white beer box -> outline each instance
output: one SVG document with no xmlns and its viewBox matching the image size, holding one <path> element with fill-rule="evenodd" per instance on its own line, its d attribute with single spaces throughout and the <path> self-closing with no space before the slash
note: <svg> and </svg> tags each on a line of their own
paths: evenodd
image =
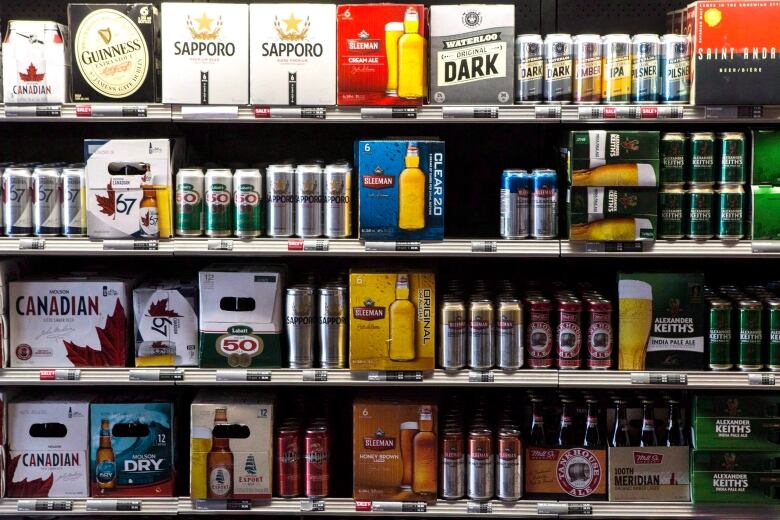
<svg viewBox="0 0 780 520">
<path fill-rule="evenodd" d="M 248 103 L 249 23 L 248 4 L 198 3 L 163 3 L 161 7 L 162 31 L 162 57 L 163 63 L 162 80 L 162 103 L 244 105 Z"/>
<path fill-rule="evenodd" d="M 336 105 L 336 6 L 332 4 L 251 4 L 250 10 L 250 99 L 252 104 L 275 105 Z"/>
<path fill-rule="evenodd" d="M 197 286 L 190 281 L 178 282 L 171 281 L 144 285 L 133 290 L 133 297 L 135 328 L 135 366 L 197 366 L 198 318 L 196 307 L 197 297 Z"/>
<path fill-rule="evenodd" d="M 430 9 L 430 104 L 512 104 L 514 97 L 514 5 L 463 4 L 459 5 L 433 5 Z"/>
<path fill-rule="evenodd" d="M 10 366 L 15 367 L 54 367 L 125 366 L 130 339 L 128 325 L 130 286 L 129 280 L 119 278 L 64 277 L 10 282 Z"/>
</svg>

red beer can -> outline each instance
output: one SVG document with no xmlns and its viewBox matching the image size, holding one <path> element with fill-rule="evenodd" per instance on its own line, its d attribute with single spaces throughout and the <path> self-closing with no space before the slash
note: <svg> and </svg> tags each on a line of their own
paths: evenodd
<svg viewBox="0 0 780 520">
<path fill-rule="evenodd" d="M 612 323 L 612 306 L 611 302 L 605 299 L 599 299 L 588 302 L 588 314 L 587 347 L 586 360 L 587 358 L 587 367 L 591 369 L 608 369 L 612 367 L 613 334 Z"/>
<path fill-rule="evenodd" d="M 582 363 L 581 353 L 582 339 L 581 319 L 582 311 L 582 305 L 580 301 L 575 299 L 559 300 L 557 307 L 558 315 L 558 321 L 556 338 L 558 361 L 558 367 L 561 369 L 577 369 L 581 367 Z"/>
<path fill-rule="evenodd" d="M 277 429 L 275 446 L 276 458 L 276 495 L 285 498 L 291 498 L 301 496 L 301 477 L 302 451 L 300 429 L 297 424 L 288 423 L 281 426 Z"/>
<path fill-rule="evenodd" d="M 330 456 L 330 444 L 329 433 L 325 425 L 315 425 L 306 429 L 305 436 L 305 496 L 315 498 L 327 497 L 329 494 L 329 484 L 330 470 L 329 466 Z"/>
<path fill-rule="evenodd" d="M 543 297 L 532 297 L 527 300 L 526 305 L 529 314 L 526 343 L 528 367 L 533 368 L 552 368 L 554 363 L 552 345 L 553 347 L 552 331 L 550 318 L 551 308 L 551 301 Z"/>
</svg>

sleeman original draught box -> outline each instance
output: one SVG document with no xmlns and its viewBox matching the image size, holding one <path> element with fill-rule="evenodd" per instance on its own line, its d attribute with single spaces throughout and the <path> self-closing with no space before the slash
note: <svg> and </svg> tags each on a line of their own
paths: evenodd
<svg viewBox="0 0 780 520">
<path fill-rule="evenodd" d="M 245 499 L 266 500 L 271 498 L 273 472 L 272 468 L 274 405 L 272 396 L 256 393 L 242 393 L 231 390 L 230 394 L 213 390 L 205 390 L 198 393 L 191 405 L 190 497 L 194 499 Z"/>
<path fill-rule="evenodd" d="M 777 484 L 780 480 L 780 451 L 744 451 L 727 449 L 721 450 L 697 450 L 691 454 L 692 498 L 693 503 L 720 503 L 729 504 L 740 503 L 777 505 L 780 501 Z"/>
<path fill-rule="evenodd" d="M 569 134 L 568 167 L 570 186 L 591 186 L 656 187 L 658 183 L 659 161 L 659 131 L 619 131 L 589 130 L 587 131 L 574 131 Z"/>
<path fill-rule="evenodd" d="M 771 394 L 702 394 L 693 396 L 693 408 L 692 421 L 694 432 L 694 448 L 699 449 L 726 450 L 780 450 L 780 396 Z"/>
<path fill-rule="evenodd" d="M 430 53 L 430 88 L 429 99 L 432 104 L 512 104 L 514 97 L 514 28 L 515 10 L 514 5 L 461 4 L 457 5 L 433 5 L 430 9 L 431 48 Z"/>
<path fill-rule="evenodd" d="M 752 130 L 752 185 L 763 185 L 780 186 L 780 132 L 773 130 Z"/>
<path fill-rule="evenodd" d="M 619 370 L 702 370 L 704 362 L 704 276 L 700 273 L 618 273 L 619 315 Z"/>
<path fill-rule="evenodd" d="M 434 370 L 435 332 L 435 277 L 433 273 L 407 270 L 378 270 L 351 270 L 350 275 L 350 369 L 354 371 L 383 370 L 418 371 Z"/>
<path fill-rule="evenodd" d="M 570 500 L 607 500 L 607 458 L 605 449 L 590 449 L 582 447 L 556 448 L 530 446 L 525 449 L 525 497 Z"/>
<path fill-rule="evenodd" d="M 658 193 L 656 187 L 594 187 L 576 186 L 570 188 L 568 193 L 569 231 L 569 239 L 574 240 L 617 241 L 624 240 L 654 240 L 657 227 L 657 203 Z"/>
<path fill-rule="evenodd" d="M 4 102 L 9 103 L 32 103 L 43 104 L 68 102 L 69 98 L 67 86 L 69 69 L 68 48 L 68 27 L 49 21 L 10 20 L 2 45 L 2 57 Z"/>
<path fill-rule="evenodd" d="M 760 185 L 762 186 L 754 185 L 750 187 L 752 194 L 752 236 L 753 240 L 780 240 L 780 187 L 776 186 Z"/>
<path fill-rule="evenodd" d="M 167 281 L 147 283 L 133 290 L 133 297 L 135 328 L 135 366 L 197 366 L 198 360 L 197 350 L 198 338 L 197 285 L 190 281 Z"/>
<path fill-rule="evenodd" d="M 369 141 L 355 141 L 355 162 L 358 171 L 359 193 L 359 217 L 360 239 L 367 240 L 440 240 L 444 239 L 445 142 L 436 140 L 391 140 Z"/>
<path fill-rule="evenodd" d="M 284 282 L 284 267 L 279 265 L 263 266 L 253 266 L 227 264 L 211 266 L 199 273 L 200 322 L 199 353 L 200 366 L 207 367 L 243 368 L 248 367 L 281 367 L 281 349 L 284 312 L 283 300 Z"/>
</svg>

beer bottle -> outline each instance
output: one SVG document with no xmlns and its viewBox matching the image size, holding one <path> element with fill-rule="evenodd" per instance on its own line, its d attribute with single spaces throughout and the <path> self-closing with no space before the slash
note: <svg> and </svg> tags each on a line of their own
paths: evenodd
<svg viewBox="0 0 780 520">
<path fill-rule="evenodd" d="M 570 399 L 566 398 L 562 400 L 562 409 L 560 421 L 560 427 L 558 441 L 558 445 L 562 447 L 574 445 L 574 430 L 573 423 L 574 401 Z"/>
<path fill-rule="evenodd" d="M 679 402 L 675 400 L 669 400 L 669 415 L 667 427 L 667 446 L 687 446 L 684 429 L 681 423 Z"/>
<path fill-rule="evenodd" d="M 534 446 L 546 446 L 546 436 L 544 426 L 544 419 L 542 413 L 542 405 L 543 401 L 539 398 L 534 398 L 532 401 L 532 420 L 530 434 L 530 443 Z"/>
<path fill-rule="evenodd" d="M 101 422 L 99 443 L 99 447 L 96 454 L 95 471 L 95 478 L 101 493 L 107 490 L 113 490 L 116 486 L 116 469 L 115 456 L 111 441 L 111 435 L 108 419 L 102 419 Z"/>
<path fill-rule="evenodd" d="M 654 403 L 650 400 L 642 400 L 643 410 L 643 416 L 640 440 L 640 447 L 652 447 L 658 445 L 657 435 L 656 433 L 654 415 Z"/>
<path fill-rule="evenodd" d="M 233 455 L 230 449 L 227 428 L 227 408 L 221 407 L 215 409 L 214 426 L 212 433 L 212 447 L 207 456 L 207 499 L 227 499 L 232 498 L 233 490 Z"/>
<path fill-rule="evenodd" d="M 628 422 L 626 412 L 626 401 L 621 399 L 617 399 L 614 401 L 615 405 L 615 421 L 611 441 L 611 445 L 614 447 L 625 447 L 631 445 Z"/>
<path fill-rule="evenodd" d="M 587 410 L 586 427 L 583 445 L 587 447 L 596 447 L 601 445 L 601 441 L 598 423 L 598 401 L 594 399 L 587 402 Z"/>
<path fill-rule="evenodd" d="M 430 493 L 435 494 L 437 490 L 437 444 L 436 435 L 433 431 L 433 415 L 431 406 L 421 406 L 419 412 L 419 430 L 413 438 L 413 475 L 412 488 L 415 493 Z"/>
</svg>

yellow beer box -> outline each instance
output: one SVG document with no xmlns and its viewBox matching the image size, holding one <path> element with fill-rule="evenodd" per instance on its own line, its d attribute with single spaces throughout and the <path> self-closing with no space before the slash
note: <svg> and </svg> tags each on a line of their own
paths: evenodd
<svg viewBox="0 0 780 520">
<path fill-rule="evenodd" d="M 435 332 L 435 276 L 432 272 L 404 270 L 353 270 L 350 274 L 350 366 L 353 371 L 382 370 L 392 370 L 409 371 L 434 369 Z"/>
</svg>

